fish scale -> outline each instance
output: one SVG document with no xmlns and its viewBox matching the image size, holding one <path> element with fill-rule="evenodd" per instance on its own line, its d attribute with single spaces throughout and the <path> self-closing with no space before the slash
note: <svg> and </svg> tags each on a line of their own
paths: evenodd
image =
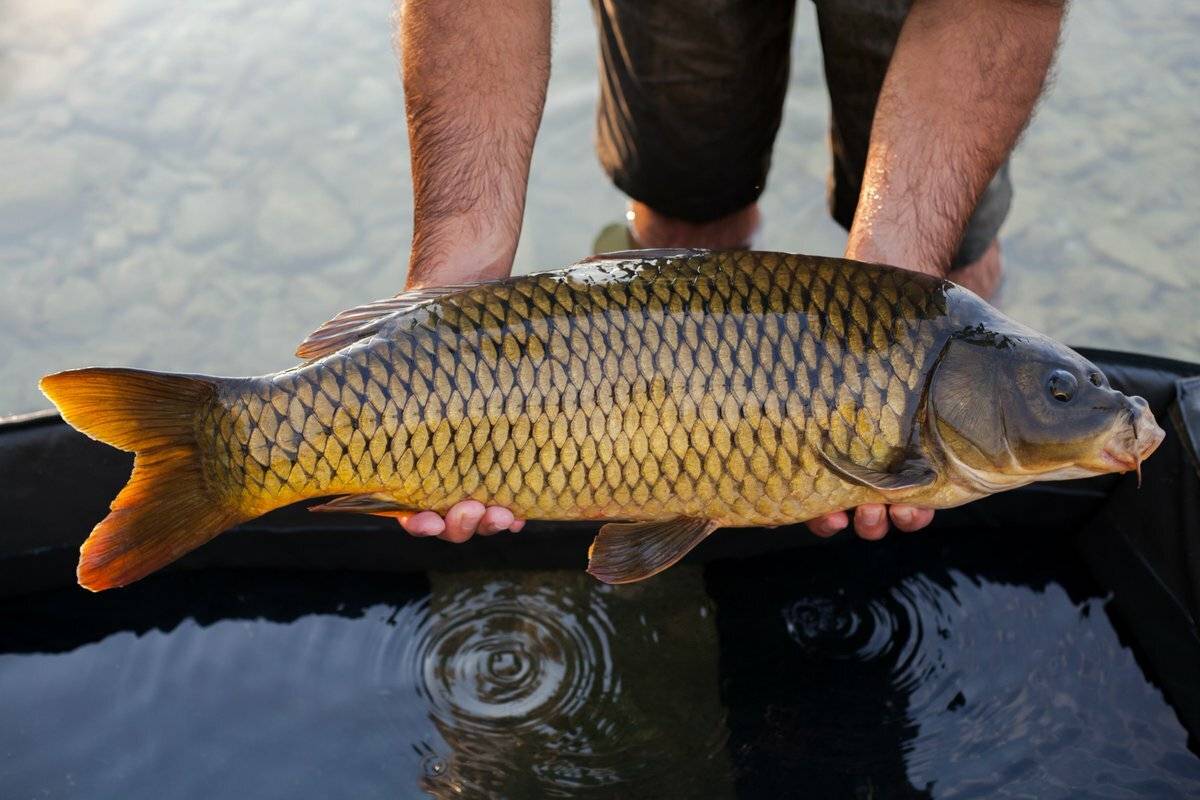
<svg viewBox="0 0 1200 800">
<path fill-rule="evenodd" d="M 465 498 L 511 508 L 518 517 L 545 519 L 702 517 L 727 525 L 775 525 L 854 505 L 866 499 L 863 487 L 843 481 L 826 466 L 822 452 L 883 471 L 904 453 L 920 393 L 920 372 L 948 325 L 939 281 L 913 273 L 877 268 L 848 269 L 837 260 L 771 254 L 721 253 L 647 260 L 615 259 L 463 289 L 421 304 L 373 336 L 309 364 L 273 376 L 226 382 L 196 424 L 207 480 L 251 515 L 303 498 L 337 494 L 385 493 L 405 507 L 443 511 Z"/>
<path fill-rule="evenodd" d="M 297 350 L 305 365 L 259 378 L 219 378 L 114 368 L 86 368 L 45 376 L 39 384 L 70 424 L 92 437 L 135 453 L 133 474 L 82 547 L 77 575 L 82 586 L 98 591 L 135 581 L 246 519 L 301 499 L 340 494 L 312 510 L 404 516 L 421 508 L 444 512 L 466 498 L 508 507 L 519 517 L 553 520 L 607 519 L 588 553 L 588 573 L 611 584 L 642 580 L 671 566 L 720 526 L 788 524 L 870 502 L 908 503 L 942 509 L 1031 482 L 1135 470 L 1164 438 L 1145 400 L 1112 390 L 1100 370 L 1069 349 L 1005 317 L 971 293 L 947 281 L 879 265 L 772 253 L 632 251 L 591 258 L 564 270 L 474 285 L 417 290 L 338 314 L 306 339 Z"/>
</svg>

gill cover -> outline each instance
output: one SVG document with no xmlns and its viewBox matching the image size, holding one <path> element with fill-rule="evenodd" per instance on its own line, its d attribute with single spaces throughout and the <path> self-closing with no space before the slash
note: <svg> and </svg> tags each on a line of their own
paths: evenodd
<svg viewBox="0 0 1200 800">
<path fill-rule="evenodd" d="M 1013 457 L 1005 435 L 1006 403 L 1003 398 L 1006 378 L 994 362 L 1000 361 L 991 350 L 964 338 L 954 338 L 947 345 L 935 369 L 929 391 L 927 411 L 931 425 L 943 446 L 969 467 L 978 470 L 995 470 L 1012 462 Z"/>
<path fill-rule="evenodd" d="M 961 331 L 948 344 L 932 379 L 929 401 L 931 424 L 943 446 L 969 468 L 990 474 L 1025 475 L 1050 472 L 1090 460 L 1128 413 L 1128 398 L 1110 388 L 1097 368 L 1074 351 L 1037 333 L 1005 335 L 981 329 Z"/>
</svg>

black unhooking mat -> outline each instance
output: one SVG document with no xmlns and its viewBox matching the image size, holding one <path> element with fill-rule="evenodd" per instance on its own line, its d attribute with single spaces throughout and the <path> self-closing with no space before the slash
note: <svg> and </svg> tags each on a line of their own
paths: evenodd
<svg viewBox="0 0 1200 800">
<path fill-rule="evenodd" d="M 1200 365 L 1141 355 L 1080 348 L 1103 369 L 1116 389 L 1145 397 L 1168 434 L 1159 451 L 1144 466 L 1141 488 L 1132 474 L 1027 487 L 938 514 L 932 529 L 1036 530 L 1069 542 L 1082 553 L 1096 581 L 1111 593 L 1110 614 L 1134 643 L 1148 675 L 1159 684 L 1189 731 L 1194 751 L 1200 736 L 1200 531 Z M 0 421 L 0 596 L 9 597 L 73 584 L 77 548 L 130 474 L 131 456 L 85 438 L 49 412 Z M 254 520 L 192 553 L 172 568 L 237 567 L 414 572 L 512 568 L 583 568 L 594 524 L 531 524 L 518 536 L 479 537 L 463 547 L 399 535 L 393 522 L 376 518 L 322 514 L 318 519 L 297 505 Z M 824 542 L 797 528 L 713 536 L 687 557 L 701 563 L 756 556 L 808 546 L 857 547 L 851 536 Z"/>
</svg>

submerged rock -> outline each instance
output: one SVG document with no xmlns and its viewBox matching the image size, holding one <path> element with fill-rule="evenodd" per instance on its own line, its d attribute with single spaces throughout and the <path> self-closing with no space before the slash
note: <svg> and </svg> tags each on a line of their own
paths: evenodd
<svg viewBox="0 0 1200 800">
<path fill-rule="evenodd" d="M 237 236 L 244 225 L 247 205 L 241 193 L 218 190 L 203 190 L 184 195 L 180 201 L 172 224 L 173 238 L 180 247 L 192 250 L 202 250 L 227 239 Z"/>
<path fill-rule="evenodd" d="M 343 252 L 356 238 L 356 227 L 343 202 L 311 178 L 301 173 L 283 174 L 270 188 L 257 218 L 256 233 L 268 256 L 281 263 L 325 259 Z"/>
<path fill-rule="evenodd" d="M 5 147 L 0 154 L 0 173 L 6 177 L 0 183 L 0 236 L 14 236 L 28 233 L 76 212 L 80 201 L 81 185 L 78 159 L 72 151 L 66 148 L 47 145 L 26 145 L 19 147 Z"/>
</svg>

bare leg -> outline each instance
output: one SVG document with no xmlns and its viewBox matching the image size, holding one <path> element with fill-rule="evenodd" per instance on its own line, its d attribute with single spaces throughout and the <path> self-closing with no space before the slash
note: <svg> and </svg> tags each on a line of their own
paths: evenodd
<svg viewBox="0 0 1200 800">
<path fill-rule="evenodd" d="M 951 280 L 973 291 L 986 300 L 992 300 L 998 290 L 1002 276 L 1002 267 L 1001 250 L 998 240 L 993 240 L 983 255 L 976 261 L 951 270 L 946 276 Z"/>
<path fill-rule="evenodd" d="M 752 236 L 759 227 L 760 215 L 757 205 L 752 204 L 719 219 L 702 223 L 695 223 L 665 216 L 643 203 L 632 200 L 628 216 L 632 237 L 639 247 L 646 248 L 675 247 L 694 247 L 716 249 L 734 249 L 747 247 Z"/>
</svg>

